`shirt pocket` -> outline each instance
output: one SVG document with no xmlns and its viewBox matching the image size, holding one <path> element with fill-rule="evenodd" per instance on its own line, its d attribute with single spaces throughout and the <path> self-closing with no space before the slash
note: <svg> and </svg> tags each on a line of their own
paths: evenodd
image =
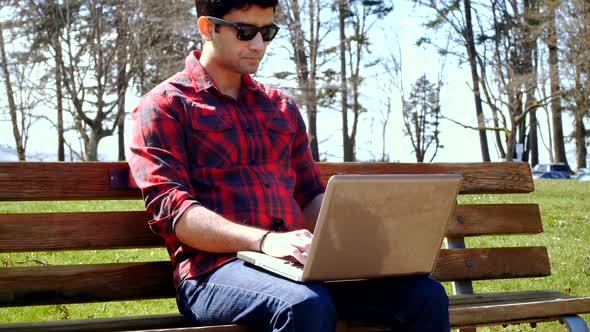
<svg viewBox="0 0 590 332">
<path fill-rule="evenodd" d="M 268 114 L 265 119 L 264 125 L 266 129 L 266 133 L 270 143 L 268 146 L 269 150 L 267 154 L 268 161 L 273 162 L 284 162 L 289 166 L 292 147 L 294 140 L 296 131 L 289 118 L 282 113 Z"/>
<path fill-rule="evenodd" d="M 238 156 L 236 147 L 239 146 L 239 138 L 237 129 L 230 116 L 221 112 L 211 110 L 203 109 L 191 115 L 189 134 L 187 135 L 188 157 L 191 164 L 200 167 L 209 167 L 218 168 L 227 167 L 236 164 Z"/>
</svg>

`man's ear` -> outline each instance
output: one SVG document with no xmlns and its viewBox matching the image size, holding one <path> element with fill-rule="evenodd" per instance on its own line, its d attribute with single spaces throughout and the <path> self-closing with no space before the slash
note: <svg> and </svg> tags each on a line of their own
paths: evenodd
<svg viewBox="0 0 590 332">
<path fill-rule="evenodd" d="M 205 41 L 211 41 L 212 39 L 212 34 L 214 33 L 215 25 L 205 17 L 201 16 L 202 17 L 199 17 L 197 22 L 198 24 L 198 28 L 202 36 L 204 37 Z"/>
</svg>

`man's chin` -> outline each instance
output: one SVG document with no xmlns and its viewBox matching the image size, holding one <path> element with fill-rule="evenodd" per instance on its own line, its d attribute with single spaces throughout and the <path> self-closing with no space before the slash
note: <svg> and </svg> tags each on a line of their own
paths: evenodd
<svg viewBox="0 0 590 332">
<path fill-rule="evenodd" d="M 256 73 L 258 70 L 259 66 L 257 65 L 255 66 L 248 66 L 244 68 L 241 68 L 244 70 L 240 71 L 244 74 L 248 74 L 251 75 Z"/>
</svg>

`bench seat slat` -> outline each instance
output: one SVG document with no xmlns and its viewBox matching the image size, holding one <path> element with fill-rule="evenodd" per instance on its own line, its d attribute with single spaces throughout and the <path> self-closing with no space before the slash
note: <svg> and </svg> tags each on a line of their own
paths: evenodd
<svg viewBox="0 0 590 332">
<path fill-rule="evenodd" d="M 140 192 L 129 179 L 129 170 L 126 162 L 102 162 L 98 163 L 86 162 L 70 163 L 48 162 L 0 162 L 0 196 L 0 201 L 37 200 L 71 200 L 141 198 Z M 376 174 L 384 173 L 399 174 L 461 173 L 464 177 L 461 193 L 525 193 L 534 191 L 534 186 L 529 165 L 525 163 L 439 163 L 435 164 L 417 163 L 318 163 L 324 179 L 335 173 Z"/>
<path fill-rule="evenodd" d="M 11 332 L 15 331 L 22 332 L 35 332 L 39 331 L 50 332 L 62 332 L 85 331 L 91 332 L 114 331 L 123 331 L 149 329 L 170 329 L 186 327 L 186 320 L 179 314 L 160 314 L 156 315 L 151 315 L 108 318 L 98 318 L 84 319 L 37 322 L 29 322 L 6 324 L 0 324 L 0 332 Z M 240 330 L 236 325 L 232 325 L 233 329 L 225 329 L 222 327 L 218 330 L 210 330 L 217 332 L 226 332 L 249 331 L 243 326 Z"/>
<path fill-rule="evenodd" d="M 49 304 L 95 302 L 173 297 L 175 293 L 172 284 L 172 271 L 170 262 L 156 262 L 99 264 L 20 267 L 0 268 L 0 306 L 20 306 L 30 304 Z M 548 275 L 550 273 L 546 249 L 541 247 L 519 248 L 457 249 L 442 250 L 433 276 L 442 281 L 461 280 L 467 278 L 476 280 L 485 279 L 527 277 Z"/>
<path fill-rule="evenodd" d="M 148 213 L 141 211 L 121 211 L 119 212 L 85 212 L 63 213 L 5 214 L 0 214 L 0 247 L 0 252 L 22 252 L 64 250 L 133 248 L 163 247 L 163 241 L 149 230 L 147 223 L 151 217 Z M 447 233 L 449 237 L 497 234 L 535 234 L 543 231 L 538 205 L 533 204 L 487 204 L 483 205 L 457 205 L 455 216 L 450 223 Z M 460 215 L 462 222 L 457 221 Z"/>
<path fill-rule="evenodd" d="M 36 332 L 40 331 L 49 332 L 77 332 L 82 330 L 88 332 L 138 331 L 163 332 L 257 332 L 253 328 L 245 326 L 231 325 L 200 327 L 188 327 L 184 318 L 178 314 L 159 314 L 161 315 L 137 316 L 110 318 L 97 318 L 81 320 L 69 320 L 10 324 L 0 325 L 0 332 Z M 342 321 L 338 321 L 336 332 L 358 332 L 381 331 L 383 330 L 368 327 L 352 326 L 346 322 Z"/>
<path fill-rule="evenodd" d="M 590 298 L 576 297 L 554 291 L 528 291 L 526 292 L 500 293 L 452 296 L 451 303 L 450 316 L 454 326 L 459 327 L 489 325 L 491 324 L 530 321 L 544 321 L 550 318 L 558 318 L 565 315 L 581 314 L 590 312 Z"/>
<path fill-rule="evenodd" d="M 509 293 L 496 293 L 450 296 L 450 319 L 452 328 L 479 326 L 494 324 L 512 324 L 524 322 L 541 322 L 558 318 L 564 314 L 585 313 L 590 310 L 590 298 L 575 297 L 555 291 L 521 291 Z M 60 332 L 67 332 L 83 330 L 96 332 L 111 331 L 154 329 L 161 332 L 193 332 L 209 331 L 214 332 L 248 332 L 253 330 L 243 326 L 231 325 L 201 328 L 187 327 L 184 319 L 178 314 L 162 314 L 146 316 L 60 321 L 21 323 L 0 325 L 0 332 L 31 332 L 35 331 Z M 350 327 L 344 322 L 339 322 L 340 331 L 371 331 L 372 328 Z"/>
</svg>

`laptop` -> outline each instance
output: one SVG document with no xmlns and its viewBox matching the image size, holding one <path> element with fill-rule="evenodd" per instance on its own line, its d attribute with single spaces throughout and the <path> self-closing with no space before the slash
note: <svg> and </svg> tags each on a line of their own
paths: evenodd
<svg viewBox="0 0 590 332">
<path fill-rule="evenodd" d="M 334 175 L 328 181 L 324 198 L 320 210 L 306 264 L 302 265 L 286 259 L 276 258 L 259 252 L 245 251 L 238 252 L 238 258 L 266 270 L 295 281 L 339 281 L 410 275 L 429 274 L 433 271 L 449 221 L 452 217 L 463 177 L 457 174 L 409 175 L 364 175 Z"/>
</svg>

